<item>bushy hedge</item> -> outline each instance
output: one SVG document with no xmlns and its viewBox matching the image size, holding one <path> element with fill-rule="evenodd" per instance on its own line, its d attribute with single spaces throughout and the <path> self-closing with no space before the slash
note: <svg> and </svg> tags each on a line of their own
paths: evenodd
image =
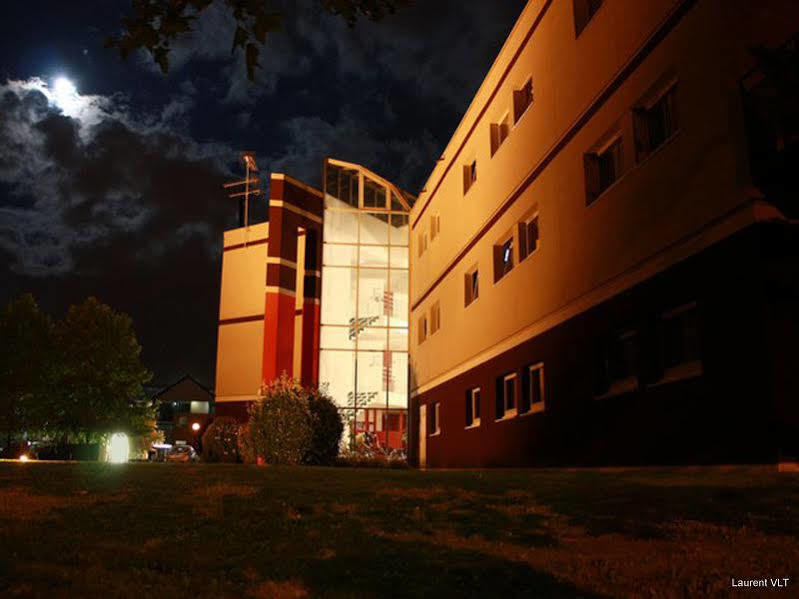
<svg viewBox="0 0 799 599">
<path fill-rule="evenodd" d="M 322 391 L 317 389 L 310 392 L 308 398 L 308 404 L 312 434 L 309 447 L 303 461 L 308 464 L 325 465 L 332 464 L 338 455 L 344 427 L 339 410 L 331 398 Z"/>
<path fill-rule="evenodd" d="M 252 403 L 249 409 L 249 421 L 239 432 L 239 451 L 245 461 L 249 463 L 262 461 L 268 464 L 330 464 L 337 458 L 343 427 L 339 412 L 332 400 L 323 392 L 317 389 L 306 389 L 293 379 L 284 375 L 263 387 L 258 400 Z"/>
<path fill-rule="evenodd" d="M 202 451 L 204 460 L 210 462 L 237 462 L 239 458 L 238 442 L 239 426 L 235 419 L 228 417 L 218 417 L 208 427 L 202 437 Z"/>
</svg>

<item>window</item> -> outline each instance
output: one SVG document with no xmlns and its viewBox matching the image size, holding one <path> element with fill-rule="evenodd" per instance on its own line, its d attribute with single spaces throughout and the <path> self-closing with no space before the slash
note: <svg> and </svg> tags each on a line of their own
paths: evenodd
<svg viewBox="0 0 799 599">
<path fill-rule="evenodd" d="M 430 217 L 430 237 L 431 241 L 437 237 L 440 231 L 440 215 L 437 214 Z"/>
<path fill-rule="evenodd" d="M 476 266 L 465 274 L 465 306 L 469 305 L 479 297 L 479 273 Z"/>
<path fill-rule="evenodd" d="M 598 374 L 595 389 L 596 395 L 614 395 L 634 390 L 638 388 L 637 367 L 638 341 L 636 330 L 625 330 L 611 336 L 601 344 L 598 357 Z"/>
<path fill-rule="evenodd" d="M 477 178 L 477 163 L 475 159 L 469 164 L 464 166 L 464 194 L 468 192 L 472 185 L 476 182 Z"/>
<path fill-rule="evenodd" d="M 187 426 L 188 422 L 188 417 L 184 415 L 183 416 L 179 416 L 178 421 L 178 425 L 181 426 Z"/>
<path fill-rule="evenodd" d="M 417 245 L 418 251 L 418 256 L 421 257 L 427 249 L 427 238 L 426 233 L 423 231 L 418 234 L 418 241 Z"/>
<path fill-rule="evenodd" d="M 428 335 L 427 325 L 428 326 L 426 314 L 419 318 L 418 333 L 418 344 L 423 343 L 426 339 Z"/>
<path fill-rule="evenodd" d="M 511 236 L 501 243 L 494 246 L 494 282 L 498 281 L 512 270 L 513 266 L 513 237 Z"/>
<path fill-rule="evenodd" d="M 511 373 L 497 379 L 496 412 L 496 420 L 500 420 L 506 418 L 513 418 L 516 414 L 516 373 Z"/>
<path fill-rule="evenodd" d="M 634 123 L 636 158 L 639 162 L 659 147 L 677 131 L 678 127 L 676 107 L 676 85 L 673 85 L 648 107 L 642 107 L 634 110 Z"/>
<path fill-rule="evenodd" d="M 598 11 L 602 4 L 602 0 L 574 0 L 574 16 L 576 36 L 579 36 L 583 30 Z"/>
<path fill-rule="evenodd" d="M 491 156 L 493 156 L 508 136 L 510 131 L 510 115 L 506 113 L 499 122 L 491 124 L 490 131 Z"/>
<path fill-rule="evenodd" d="M 538 247 L 539 237 L 539 233 L 538 216 L 536 215 L 529 219 L 519 224 L 519 244 L 520 260 L 524 259 L 528 256 L 535 252 Z"/>
<path fill-rule="evenodd" d="M 584 164 L 586 183 L 587 204 L 591 204 L 595 200 L 621 176 L 623 164 L 622 155 L 623 150 L 621 137 L 619 136 L 600 152 L 584 154 Z"/>
<path fill-rule="evenodd" d="M 430 410 L 429 427 L 429 436 L 438 435 L 441 433 L 440 422 L 440 402 L 437 402 L 432 405 L 432 409 Z"/>
<path fill-rule="evenodd" d="M 513 94 L 514 114 L 514 123 L 518 123 L 533 101 L 533 94 L 532 79 L 528 79 L 524 85 L 520 89 L 514 90 Z"/>
<path fill-rule="evenodd" d="M 436 301 L 431 307 L 430 322 L 430 335 L 435 334 L 439 330 L 441 325 L 440 318 L 440 302 Z"/>
<path fill-rule="evenodd" d="M 662 353 L 663 379 L 690 377 L 699 375 L 702 371 L 699 338 L 699 321 L 695 302 L 691 303 L 662 314 Z"/>
<path fill-rule="evenodd" d="M 480 387 L 469 389 L 466 393 L 465 406 L 466 428 L 477 427 L 480 425 Z"/>
<path fill-rule="evenodd" d="M 542 362 L 528 366 L 525 370 L 523 376 L 523 386 L 519 404 L 518 413 L 523 414 L 534 413 L 543 411 L 545 407 L 544 366 Z"/>
<path fill-rule="evenodd" d="M 364 176 L 363 206 L 367 208 L 386 208 L 387 193 L 386 188 Z"/>
</svg>

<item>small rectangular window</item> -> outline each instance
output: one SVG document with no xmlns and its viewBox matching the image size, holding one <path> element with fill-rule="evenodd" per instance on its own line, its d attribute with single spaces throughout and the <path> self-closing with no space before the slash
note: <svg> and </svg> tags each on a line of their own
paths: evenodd
<svg viewBox="0 0 799 599">
<path fill-rule="evenodd" d="M 544 410 L 545 406 L 544 363 L 539 363 L 528 366 L 524 372 L 522 393 L 519 405 L 519 413 L 522 414 L 539 412 Z"/>
<path fill-rule="evenodd" d="M 672 86 L 648 107 L 641 107 L 634 110 L 634 125 L 636 158 L 639 162 L 644 159 L 678 131 L 676 104 L 676 84 Z"/>
<path fill-rule="evenodd" d="M 421 257 L 427 249 L 427 236 L 425 232 L 421 231 L 418 235 L 417 240 L 418 240 L 417 244 L 417 248 L 418 256 Z"/>
<path fill-rule="evenodd" d="M 584 154 L 584 164 L 586 184 L 586 201 L 589 205 L 594 201 L 617 180 L 621 177 L 623 170 L 623 155 L 622 138 L 618 137 L 600 152 Z"/>
<path fill-rule="evenodd" d="M 511 373 L 497 379 L 496 412 L 495 419 L 499 420 L 516 416 L 516 373 Z"/>
<path fill-rule="evenodd" d="M 611 336 L 603 342 L 599 352 L 598 361 L 598 375 L 595 391 L 596 395 L 610 394 L 614 395 L 638 389 L 638 382 L 637 373 L 638 369 L 637 354 L 638 350 L 637 335 L 636 330 L 625 330 Z"/>
<path fill-rule="evenodd" d="M 501 243 L 494 246 L 494 283 L 498 282 L 503 277 L 511 271 L 514 265 L 513 258 L 513 237 L 511 236 Z"/>
<path fill-rule="evenodd" d="M 578 37 L 593 17 L 598 11 L 602 5 L 602 0 L 574 0 L 573 9 L 574 7 L 574 17 L 576 37 Z"/>
<path fill-rule="evenodd" d="M 432 407 L 430 411 L 429 426 L 429 435 L 438 435 L 441 433 L 440 416 L 440 402 L 435 402 Z"/>
<path fill-rule="evenodd" d="M 437 237 L 440 231 L 440 215 L 436 214 L 435 215 L 431 215 L 430 220 L 430 235 L 431 241 Z"/>
<path fill-rule="evenodd" d="M 533 253 L 538 249 L 539 237 L 539 232 L 538 217 L 537 215 L 519 224 L 519 242 L 520 260 L 524 259 Z"/>
<path fill-rule="evenodd" d="M 439 330 L 441 325 L 440 317 L 440 302 L 436 301 L 431 307 L 430 324 L 430 335 L 435 334 Z"/>
<path fill-rule="evenodd" d="M 469 164 L 464 166 L 464 174 L 463 172 L 464 180 L 463 182 L 464 186 L 464 194 L 466 194 L 477 179 L 477 163 L 475 159 Z"/>
<path fill-rule="evenodd" d="M 373 181 L 367 177 L 364 177 L 363 206 L 366 208 L 378 208 L 385 209 L 387 206 L 387 189 L 380 184 Z"/>
<path fill-rule="evenodd" d="M 664 313 L 662 317 L 662 359 L 665 377 L 682 374 L 687 376 L 701 374 L 701 363 L 699 325 L 698 313 L 695 302 Z"/>
<path fill-rule="evenodd" d="M 493 156 L 508 136 L 510 132 L 510 115 L 506 113 L 499 122 L 491 124 L 490 131 L 491 156 Z"/>
<path fill-rule="evenodd" d="M 465 306 L 469 305 L 479 297 L 479 273 L 477 267 L 475 267 L 465 274 Z"/>
<path fill-rule="evenodd" d="M 466 424 L 466 428 L 472 427 L 476 427 L 480 425 L 480 388 L 476 387 L 468 390 L 466 393 L 465 406 Z"/>
<path fill-rule="evenodd" d="M 530 77 L 522 87 L 513 91 L 514 115 L 514 123 L 518 123 L 521 118 L 533 102 L 533 87 L 532 80 Z"/>
<path fill-rule="evenodd" d="M 418 344 L 422 344 L 427 338 L 428 334 L 428 324 L 426 315 L 424 315 L 419 318 L 418 323 Z"/>
</svg>

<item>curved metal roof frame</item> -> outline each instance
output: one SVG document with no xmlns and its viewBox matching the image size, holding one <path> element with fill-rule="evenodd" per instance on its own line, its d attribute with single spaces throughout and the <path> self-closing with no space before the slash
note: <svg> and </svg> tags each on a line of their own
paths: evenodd
<svg viewBox="0 0 799 599">
<path fill-rule="evenodd" d="M 409 197 L 415 200 L 415 196 L 401 189 L 391 182 L 367 168 L 361 165 L 329 157 L 325 159 L 326 163 L 331 164 L 335 166 L 357 170 L 368 176 L 372 179 L 384 185 L 390 190 L 394 192 L 406 210 L 410 211 L 412 206 L 408 199 Z"/>
</svg>

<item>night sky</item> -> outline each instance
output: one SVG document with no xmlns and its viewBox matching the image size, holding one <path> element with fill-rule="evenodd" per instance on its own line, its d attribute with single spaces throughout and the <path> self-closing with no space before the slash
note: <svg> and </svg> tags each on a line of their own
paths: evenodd
<svg viewBox="0 0 799 599">
<path fill-rule="evenodd" d="M 133 317 L 146 365 L 154 372 L 154 385 L 164 385 L 187 373 L 213 388 L 222 231 L 236 224 L 236 206 L 221 189 L 222 182 L 241 175 L 238 156 L 241 149 L 254 149 L 263 174 L 281 171 L 318 186 L 322 160 L 327 155 L 363 164 L 417 194 L 524 6 L 524 0 L 416 0 L 415 5 L 379 23 L 361 22 L 350 30 L 342 19 L 321 12 L 314 0 L 285 1 L 283 30 L 268 37 L 255 83 L 248 82 L 241 52 L 231 54 L 232 20 L 221 2 L 211 7 L 194 24 L 198 32 L 172 49 L 170 74 L 164 77 L 146 53 L 132 56 L 125 62 L 102 45 L 106 35 L 119 33 L 121 16 L 130 8 L 129 0 L 3 2 L 0 40 L 0 303 L 30 290 L 45 310 L 60 318 L 69 305 L 92 295 Z M 264 202 L 253 208 L 261 221 L 265 216 Z"/>
</svg>

